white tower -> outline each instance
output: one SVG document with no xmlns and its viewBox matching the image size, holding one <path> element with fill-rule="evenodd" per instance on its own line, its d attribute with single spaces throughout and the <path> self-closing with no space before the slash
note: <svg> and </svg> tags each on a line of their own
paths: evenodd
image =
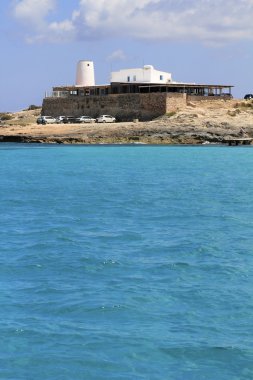
<svg viewBox="0 0 253 380">
<path fill-rule="evenodd" d="M 80 61 L 79 61 L 77 65 L 76 80 L 76 87 L 95 86 L 95 85 L 94 65 L 92 61 L 82 60 Z"/>
</svg>

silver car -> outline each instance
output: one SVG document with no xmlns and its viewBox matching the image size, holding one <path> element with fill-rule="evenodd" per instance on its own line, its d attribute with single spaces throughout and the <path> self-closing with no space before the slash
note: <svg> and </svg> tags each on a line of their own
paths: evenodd
<svg viewBox="0 0 253 380">
<path fill-rule="evenodd" d="M 80 123 L 92 123 L 96 122 L 96 119 L 89 116 L 82 116 L 78 118 L 78 119 Z"/>
<path fill-rule="evenodd" d="M 111 123 L 116 122 L 116 118 L 110 115 L 103 115 L 99 116 L 96 120 L 97 123 Z"/>
</svg>

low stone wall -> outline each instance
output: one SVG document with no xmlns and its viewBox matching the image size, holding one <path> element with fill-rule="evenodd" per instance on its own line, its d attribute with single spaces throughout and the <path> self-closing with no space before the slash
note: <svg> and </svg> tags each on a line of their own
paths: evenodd
<svg viewBox="0 0 253 380">
<path fill-rule="evenodd" d="M 202 101 L 206 102 L 227 101 L 231 101 L 231 98 L 228 96 L 205 96 L 191 95 L 187 95 L 187 101 L 194 102 L 198 102 Z"/>
</svg>

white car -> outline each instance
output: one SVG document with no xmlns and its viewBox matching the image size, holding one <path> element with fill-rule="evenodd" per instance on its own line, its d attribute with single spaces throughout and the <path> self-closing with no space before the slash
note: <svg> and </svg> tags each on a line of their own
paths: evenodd
<svg viewBox="0 0 253 380">
<path fill-rule="evenodd" d="M 116 118 L 110 115 L 103 115 L 99 116 L 96 120 L 97 123 L 111 123 L 116 122 Z"/>
<path fill-rule="evenodd" d="M 59 116 L 55 119 L 57 119 L 57 123 L 62 123 L 64 118 L 67 116 Z"/>
<path fill-rule="evenodd" d="M 94 118 L 89 117 L 91 116 L 80 116 L 78 119 L 80 123 L 92 123 L 96 122 L 96 119 Z"/>
<path fill-rule="evenodd" d="M 57 119 L 51 116 L 41 116 L 37 119 L 37 123 L 40 124 L 50 124 L 57 123 Z"/>
</svg>

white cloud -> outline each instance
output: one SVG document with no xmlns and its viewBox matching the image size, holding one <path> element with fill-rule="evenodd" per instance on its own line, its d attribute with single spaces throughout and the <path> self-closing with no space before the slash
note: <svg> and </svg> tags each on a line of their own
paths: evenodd
<svg viewBox="0 0 253 380">
<path fill-rule="evenodd" d="M 126 56 L 124 52 L 120 49 L 117 50 L 112 53 L 107 57 L 107 61 L 115 61 L 119 60 L 121 61 L 126 59 Z"/>
<path fill-rule="evenodd" d="M 40 26 L 41 24 L 48 13 L 55 9 L 55 0 L 22 0 L 20 1 L 15 1 L 14 4 L 13 13 L 15 17 L 19 20 L 23 22 L 28 22 L 36 25 L 38 22 Z"/>
<path fill-rule="evenodd" d="M 34 41 L 39 40 L 57 41 L 62 40 L 109 38 L 114 36 L 121 37 L 127 37 L 150 40 L 200 40 L 206 43 L 223 43 L 236 40 L 253 39 L 253 0 L 131 0 L 79 0 L 79 8 L 74 10 L 67 20 L 50 22 L 46 21 L 47 17 L 55 8 L 58 3 L 58 13 L 60 14 L 61 8 L 60 1 L 52 0 L 20 0 L 15 2 L 14 11 L 15 17 L 24 21 L 31 21 L 35 34 Z"/>
<path fill-rule="evenodd" d="M 56 0 L 15 0 L 13 3 L 13 14 L 16 19 L 24 25 L 27 32 L 28 33 L 25 38 L 28 43 L 45 42 L 43 41 L 56 42 L 60 42 L 68 40 L 73 40 L 75 37 L 75 28 L 71 20 L 63 20 L 59 22 L 54 21 L 52 22 L 47 21 L 48 16 L 55 13 L 58 4 Z"/>
</svg>

